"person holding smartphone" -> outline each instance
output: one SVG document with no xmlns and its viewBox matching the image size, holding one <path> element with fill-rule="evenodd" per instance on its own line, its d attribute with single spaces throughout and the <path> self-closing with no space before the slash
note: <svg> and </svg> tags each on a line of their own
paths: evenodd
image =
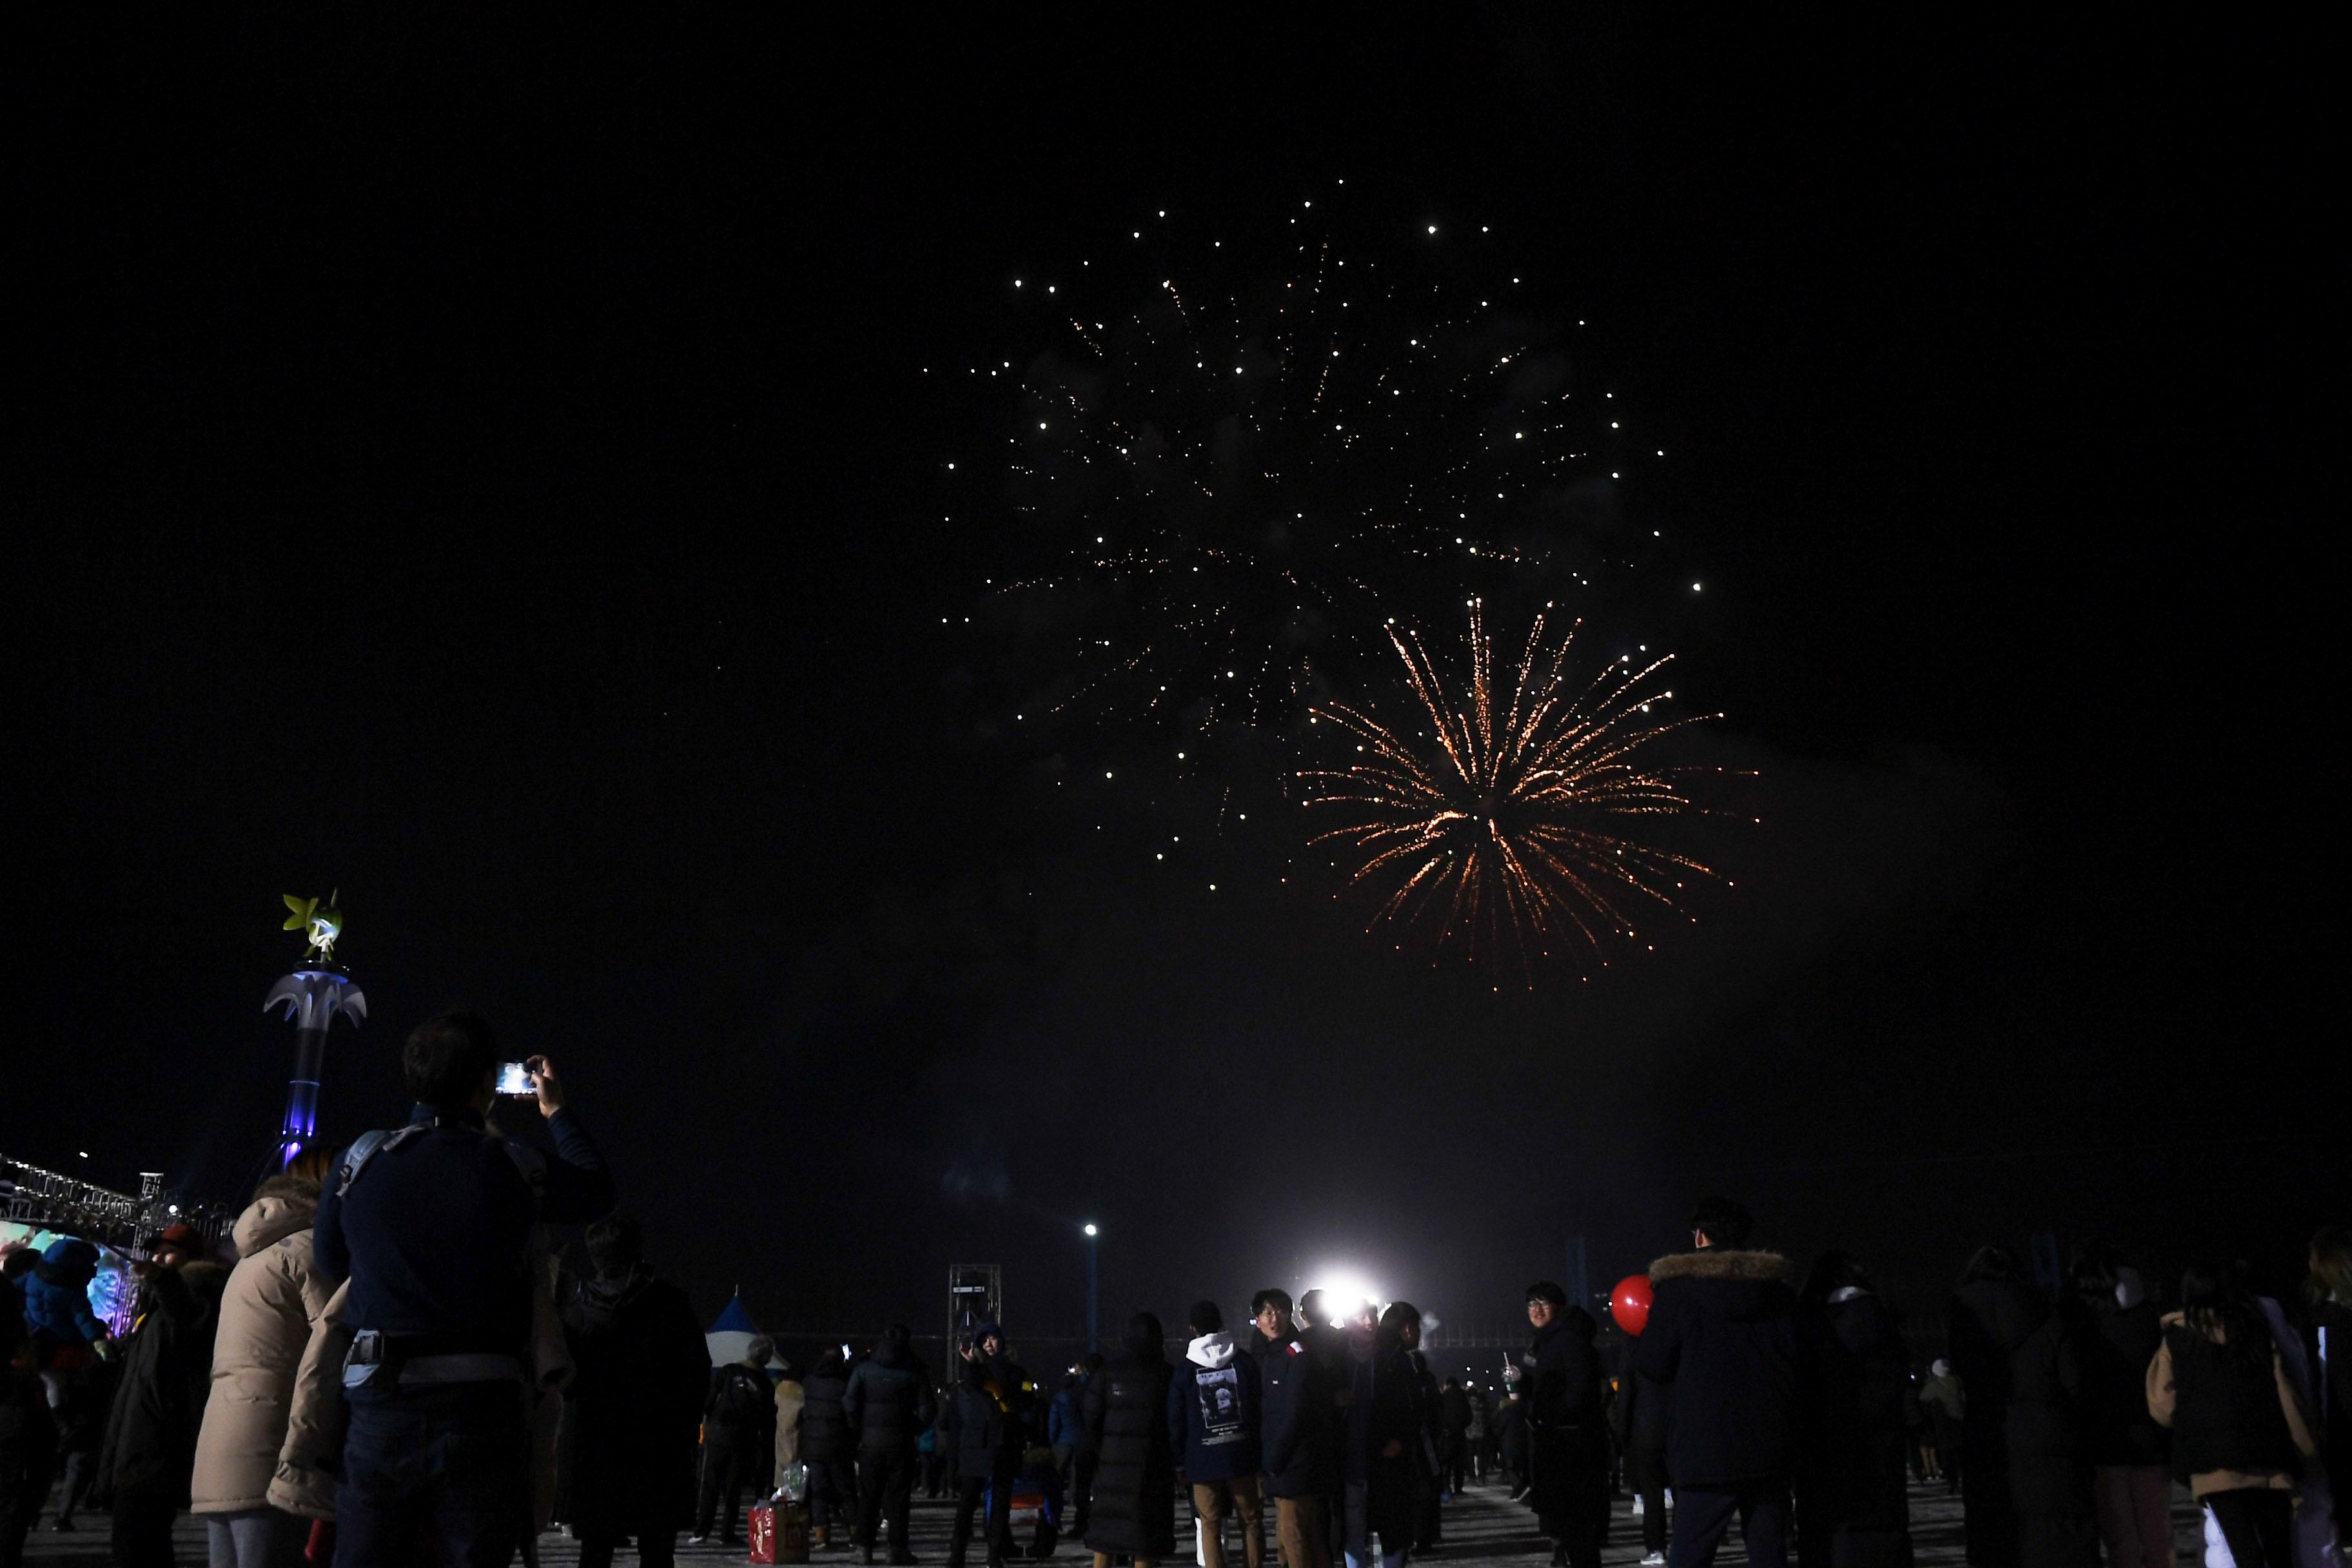
<svg viewBox="0 0 2352 1568">
<path fill-rule="evenodd" d="M 499 1077 L 500 1054 L 488 1019 L 452 1012 L 421 1024 L 404 1043 L 403 1071 L 415 1104 L 405 1127 L 366 1134 L 342 1155 L 321 1194 L 313 1231 L 315 1266 L 327 1281 L 348 1280 L 345 1317 L 353 1337 L 343 1376 L 349 1419 L 336 1505 L 339 1568 L 413 1563 L 421 1537 L 448 1563 L 504 1565 L 513 1557 L 531 1518 L 524 1394 L 535 1382 L 533 1235 L 540 1223 L 593 1222 L 614 1207 L 614 1182 L 601 1154 L 567 1101 L 562 1079 L 545 1056 L 526 1062 L 529 1088 L 553 1142 L 551 1156 L 508 1141 L 487 1125 Z"/>
</svg>

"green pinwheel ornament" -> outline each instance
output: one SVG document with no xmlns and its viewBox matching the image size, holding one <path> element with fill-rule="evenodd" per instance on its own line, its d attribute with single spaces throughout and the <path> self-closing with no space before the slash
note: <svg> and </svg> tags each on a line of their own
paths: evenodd
<svg viewBox="0 0 2352 1568">
<path fill-rule="evenodd" d="M 323 902 L 316 898 L 304 899 L 291 894 L 281 896 L 289 913 L 281 929 L 288 931 L 305 931 L 309 943 L 304 958 L 331 963 L 334 945 L 341 933 L 343 919 L 338 904 L 339 889 Z"/>
</svg>

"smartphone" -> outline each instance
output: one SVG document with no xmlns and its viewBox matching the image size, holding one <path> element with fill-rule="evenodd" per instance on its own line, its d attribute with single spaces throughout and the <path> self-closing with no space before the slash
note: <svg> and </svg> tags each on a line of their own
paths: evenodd
<svg viewBox="0 0 2352 1568">
<path fill-rule="evenodd" d="M 527 1063 L 520 1061 L 501 1063 L 497 1084 L 497 1093 L 503 1096 L 530 1096 L 536 1093 Z"/>
</svg>

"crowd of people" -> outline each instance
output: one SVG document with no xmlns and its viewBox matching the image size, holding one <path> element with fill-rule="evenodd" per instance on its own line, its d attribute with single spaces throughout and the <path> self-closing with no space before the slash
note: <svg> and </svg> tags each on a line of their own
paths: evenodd
<svg viewBox="0 0 2352 1568">
<path fill-rule="evenodd" d="M 1016 1362 L 1000 1324 L 975 1324 L 941 1377 L 922 1363 L 904 1326 L 795 1367 L 764 1337 L 715 1371 L 687 1293 L 656 1273 L 552 1063 L 533 1058 L 529 1080 L 552 1152 L 536 1152 L 490 1127 L 499 1053 L 486 1021 L 448 1014 L 415 1030 L 403 1053 L 415 1115 L 332 1157 L 309 1152 L 263 1184 L 234 1227 L 232 1268 L 183 1226 L 163 1232 L 140 1264 L 136 1325 L 118 1342 L 88 1302 L 97 1248 L 74 1237 L 10 1255 L 0 1319 L 0 1568 L 16 1568 L 37 1515 L 61 1531 L 103 1507 L 122 1568 L 165 1568 L 183 1510 L 205 1520 L 212 1568 L 504 1563 L 558 1519 L 577 1535 L 585 1568 L 604 1568 L 625 1542 L 653 1568 L 673 1561 L 677 1535 L 737 1542 L 752 1501 L 806 1505 L 812 1547 L 909 1565 L 912 1495 L 953 1496 L 949 1568 L 1047 1555 L 1074 1537 L 1099 1567 L 1229 1563 L 1232 1538 L 1246 1568 L 1396 1568 L 1442 1547 L 1445 1501 L 1490 1477 L 1529 1509 L 1559 1568 L 1598 1565 L 1618 1488 L 1633 1491 L 1649 1568 L 1702 1568 L 1735 1524 L 1758 1567 L 1908 1568 L 1911 1488 L 1937 1482 L 1961 1495 L 1969 1563 L 1990 1568 L 2172 1568 L 2171 1487 L 2185 1481 L 2208 1524 L 2208 1568 L 2343 1568 L 2332 1510 L 2352 1449 L 2343 1333 L 2352 1316 L 2352 1230 L 2317 1233 L 2303 1301 L 2257 1296 L 2229 1265 L 2191 1267 L 2168 1312 L 2113 1248 L 2080 1247 L 2054 1295 L 2000 1247 L 1979 1253 L 1952 1296 L 1948 1352 L 1917 1378 L 1900 1320 L 1856 1259 L 1830 1253 L 1799 1284 L 1782 1256 L 1751 1247 L 1746 1210 L 1716 1197 L 1693 1215 L 1689 1247 L 1652 1264 L 1646 1321 L 1612 1353 L 1592 1314 L 1550 1280 L 1527 1288 L 1528 1343 L 1507 1364 L 1501 1397 L 1433 1372 L 1417 1309 L 1260 1289 L 1237 1331 L 1213 1300 L 1194 1302 L 1175 1345 L 1152 1312 L 1134 1313 L 1110 1355 L 1090 1355 L 1044 1387 Z M 585 1224 L 586 1276 L 566 1282 L 543 1238 L 557 1223 Z"/>
</svg>

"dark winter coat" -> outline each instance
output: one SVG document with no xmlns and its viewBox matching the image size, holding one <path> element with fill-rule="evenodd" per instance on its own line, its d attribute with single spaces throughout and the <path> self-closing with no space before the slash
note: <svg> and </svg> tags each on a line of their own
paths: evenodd
<svg viewBox="0 0 2352 1568">
<path fill-rule="evenodd" d="M 2146 1396 L 2147 1370 L 2164 1337 L 2158 1310 L 2145 1300 L 2128 1309 L 2109 1301 L 2091 1306 L 2074 1301 L 2067 1307 L 2083 1362 L 2082 1418 L 2084 1456 L 2093 1466 L 2162 1466 L 2168 1462 L 2170 1436 L 2149 1413 Z"/>
<path fill-rule="evenodd" d="M 776 1435 L 777 1408 L 773 1388 L 763 1371 L 737 1363 L 712 1372 L 703 1406 L 705 1447 L 722 1452 L 754 1452 L 767 1447 Z"/>
<path fill-rule="evenodd" d="M 1423 1424 L 1425 1463 L 1430 1466 L 1432 1478 L 1435 1477 L 1444 1437 L 1442 1394 L 1441 1385 L 1424 1352 L 1415 1348 L 1406 1352 L 1415 1370 L 1418 1386 L 1417 1400 Z"/>
<path fill-rule="evenodd" d="M 1657 1382 L 1640 1372 L 1636 1363 L 1639 1341 L 1628 1339 L 1624 1344 L 1616 1400 L 1611 1411 L 1615 1439 L 1625 1460 L 1628 1483 L 1636 1489 L 1662 1489 L 1665 1484 L 1665 1460 L 1672 1385 Z"/>
<path fill-rule="evenodd" d="M 325 1280 L 351 1282 L 343 1313 L 351 1329 L 435 1337 L 448 1348 L 513 1353 L 530 1342 L 534 1330 L 530 1274 L 522 1265 L 536 1225 L 592 1222 L 614 1207 L 611 1173 L 575 1112 L 561 1109 L 544 1122 L 554 1150 L 542 1161 L 537 1192 L 501 1138 L 488 1132 L 481 1115 L 467 1109 L 439 1110 L 419 1104 L 410 1121 L 431 1129 L 398 1149 L 380 1150 L 344 1192 L 331 1178 L 320 1200 L 313 1232 L 313 1265 Z"/>
<path fill-rule="evenodd" d="M 1084 1413 L 1087 1390 L 1096 1374 L 1081 1373 L 1071 1391 L 1072 1440 L 1074 1450 L 1078 1455 L 1090 1456 L 1095 1452 L 1094 1439 L 1087 1425 Z"/>
<path fill-rule="evenodd" d="M 93 1243 L 79 1238 L 64 1238 L 52 1242 L 41 1254 L 41 1260 L 20 1282 L 23 1315 L 27 1332 L 46 1336 L 52 1346 L 87 1343 L 104 1336 L 108 1331 L 93 1311 L 88 1298 L 88 1288 L 94 1279 L 99 1254 Z"/>
<path fill-rule="evenodd" d="M 709 1373 L 708 1348 L 698 1318 L 685 1292 L 641 1264 L 621 1275 L 598 1277 L 581 1285 L 571 1340 L 574 1375 L 566 1395 L 572 1523 L 606 1533 L 666 1532 L 685 1527 L 693 1508 L 698 1431 Z"/>
<path fill-rule="evenodd" d="M 958 1475 L 969 1479 L 1011 1478 L 1016 1474 L 1034 1412 L 1035 1387 L 1020 1366 L 1001 1356 L 992 1361 L 962 1362 L 953 1404 Z"/>
<path fill-rule="evenodd" d="M 1581 1307 L 1569 1307 L 1536 1332 L 1528 1350 L 1519 1356 L 1520 1389 L 1530 1441 L 1528 1505 L 1543 1519 L 1564 1520 L 1580 1510 L 1595 1477 L 1606 1473 L 1608 1456 L 1604 1411 L 1605 1376 L 1593 1339 L 1597 1324 Z"/>
<path fill-rule="evenodd" d="M 1803 1318 L 1804 1436 L 1797 1480 L 1801 1531 L 1809 1560 L 1856 1568 L 1899 1568 L 1910 1561 L 1906 1492 L 1908 1452 L 1905 1406 L 1909 1389 L 1909 1364 L 1897 1318 L 1874 1295 L 1864 1291 L 1813 1309 Z"/>
<path fill-rule="evenodd" d="M 188 1507 L 197 1441 L 211 1380 L 213 1342 L 228 1271 L 217 1264 L 194 1260 L 178 1268 L 157 1268 L 148 1285 L 149 1305 L 125 1349 L 123 1369 L 104 1436 L 92 1490 L 93 1500 L 112 1505 L 131 1502 Z"/>
<path fill-rule="evenodd" d="M 840 1405 L 855 1434 L 856 1449 L 862 1456 L 913 1452 L 920 1434 L 935 1419 L 936 1410 L 927 1368 L 910 1352 L 886 1340 L 877 1345 L 872 1356 L 852 1371 Z"/>
<path fill-rule="evenodd" d="M 1268 1492 L 1275 1497 L 1294 1499 L 1327 1495 L 1336 1484 L 1336 1391 L 1323 1367 L 1298 1338 L 1266 1342 L 1256 1359 L 1259 1371 L 1263 1466 Z"/>
<path fill-rule="evenodd" d="M 1464 1389 L 1457 1385 L 1442 1391 L 1440 1400 L 1440 1426 L 1448 1437 L 1458 1442 L 1466 1435 L 1472 1424 L 1472 1406 L 1469 1395 Z"/>
<path fill-rule="evenodd" d="M 1349 1370 L 1353 1399 L 1346 1413 L 1342 1457 L 1345 1479 L 1366 1486 L 1365 1515 L 1368 1531 L 1381 1536 L 1384 1550 L 1402 1553 L 1418 1537 L 1421 1492 L 1431 1482 L 1424 1440 L 1428 1425 L 1420 1372 L 1407 1352 L 1382 1339 L 1366 1359 L 1350 1358 Z"/>
<path fill-rule="evenodd" d="M 1237 1351 L 1230 1335 L 1216 1332 L 1192 1341 L 1171 1375 L 1166 1409 L 1171 1448 L 1181 1450 L 1181 1466 L 1190 1482 L 1211 1482 L 1259 1474 L 1262 1456 L 1261 1393 L 1257 1365 L 1251 1357 Z"/>
<path fill-rule="evenodd" d="M 2198 1496 L 2247 1487 L 2290 1488 L 2305 1468 L 2305 1454 L 2317 1451 L 2292 1377 L 2269 1331 L 2251 1352 L 2199 1332 L 2177 1312 L 2162 1320 L 2164 1331 L 2158 1354 L 2149 1367 L 2146 1384 L 2150 1414 L 2172 1427 L 2174 1472 Z"/>
<path fill-rule="evenodd" d="M 1784 1479 L 1793 1474 L 1800 1422 L 1796 1295 L 1785 1281 L 1786 1261 L 1773 1253 L 1710 1248 L 1659 1258 L 1650 1268 L 1654 1299 L 1636 1352 L 1636 1368 L 1656 1381 L 1674 1385 L 1667 1444 L 1667 1473 L 1675 1487 L 1733 1489 L 1749 1482 Z"/>
<path fill-rule="evenodd" d="M 58 1450 L 58 1438 L 40 1375 L 19 1365 L 29 1359 L 17 1301 L 7 1286 L 0 1285 L 0 1543 L 25 1501 L 44 1497 Z"/>
<path fill-rule="evenodd" d="M 1503 1464 L 1523 1481 L 1527 1476 L 1528 1439 L 1523 1400 L 1515 1395 L 1503 1400 L 1496 1409 L 1494 1422 L 1495 1438 Z"/>
<path fill-rule="evenodd" d="M 1047 1410 L 1047 1439 L 1049 1446 L 1076 1447 L 1079 1443 L 1083 1426 L 1077 1407 L 1083 1380 L 1074 1376 L 1066 1379 L 1063 1386 L 1055 1392 Z"/>
<path fill-rule="evenodd" d="M 843 1405 L 851 1375 L 837 1355 L 829 1355 L 803 1380 L 805 1401 L 801 1416 L 798 1458 L 804 1463 L 834 1463 L 853 1460 L 857 1444 Z"/>
<path fill-rule="evenodd" d="M 1949 1359 L 1963 1388 L 1965 1409 L 1962 1435 L 1964 1502 L 1968 1510 L 1972 1559 L 1984 1568 L 2019 1563 L 2079 1563 L 2086 1542 L 2095 1567 L 2096 1536 L 2087 1531 L 2093 1510 L 2090 1472 L 2082 1444 L 2080 1405 L 2084 1383 L 2078 1338 L 2030 1282 L 1990 1279 L 1963 1285 L 1952 1298 Z"/>
<path fill-rule="evenodd" d="M 1163 1561 L 1174 1553 L 1173 1485 L 1175 1464 L 1166 1417 L 1168 1390 L 1173 1375 L 1159 1340 L 1131 1333 L 1122 1352 L 1089 1379 L 1082 1402 L 1082 1415 L 1098 1454 L 1085 1543 L 1093 1552 Z"/>
</svg>

